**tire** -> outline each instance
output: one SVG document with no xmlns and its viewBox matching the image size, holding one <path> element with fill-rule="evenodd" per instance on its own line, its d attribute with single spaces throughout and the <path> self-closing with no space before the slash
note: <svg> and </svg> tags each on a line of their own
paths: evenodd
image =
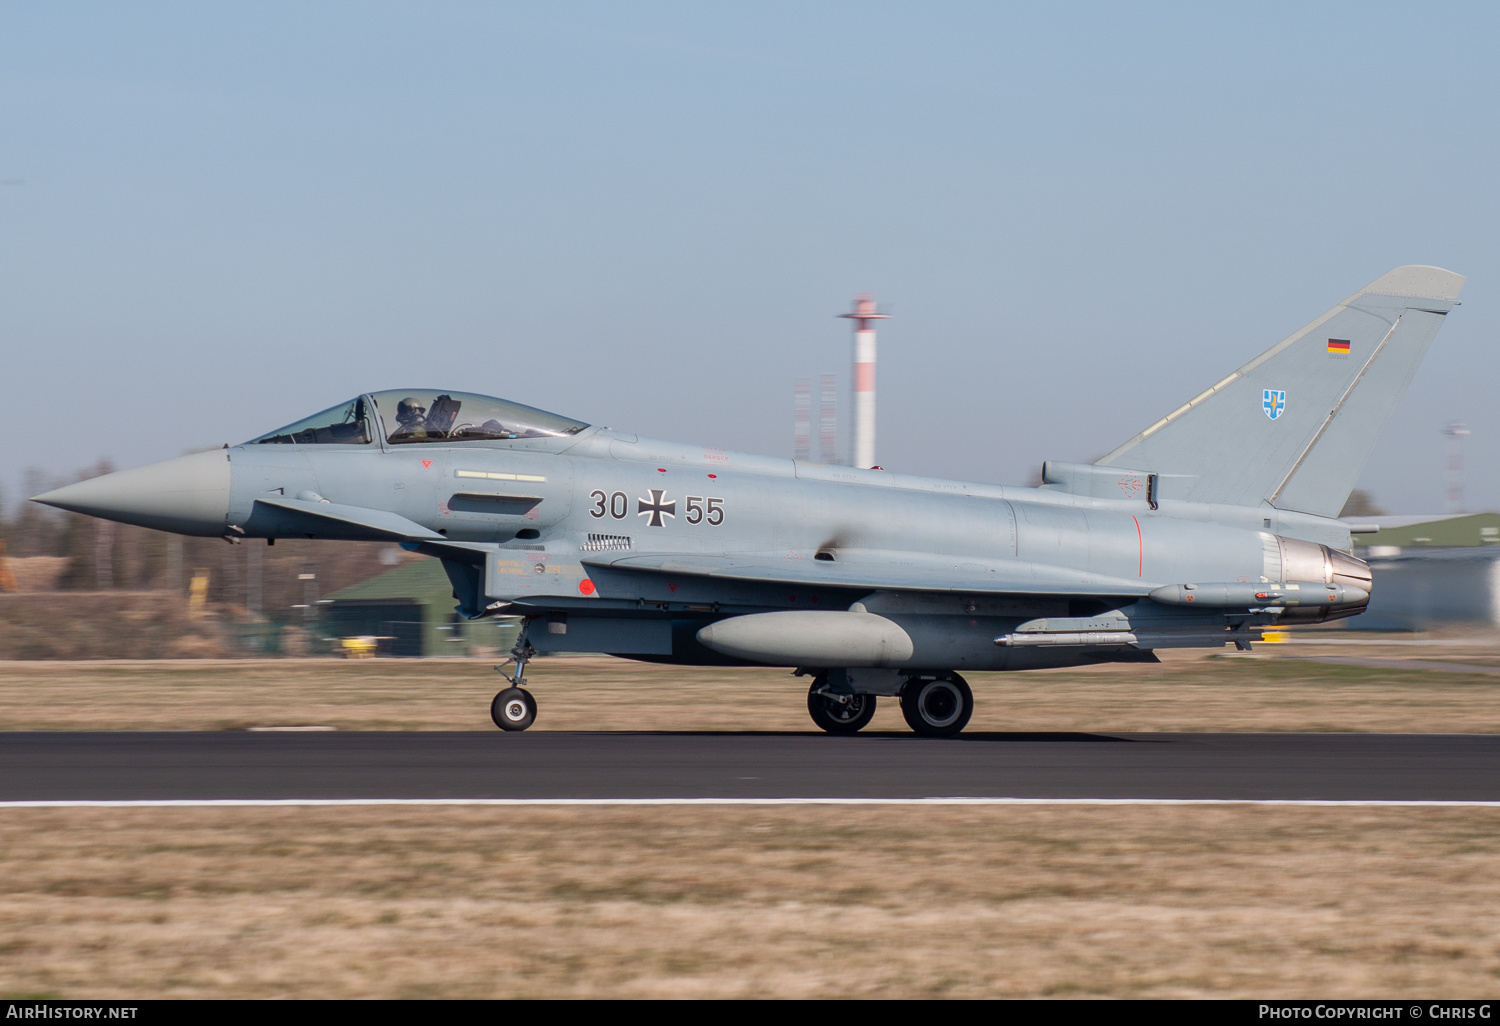
<svg viewBox="0 0 1500 1026">
<path fill-rule="evenodd" d="M 492 719 L 499 728 L 506 731 L 524 731 L 534 723 L 537 715 L 537 705 L 533 696 L 527 691 L 521 688 L 509 687 L 499 692 L 492 701 L 491 708 Z"/>
<path fill-rule="evenodd" d="M 900 701 L 902 713 L 911 729 L 918 734 L 929 737 L 952 737 L 961 732 L 971 718 L 973 710 L 972 692 L 963 678 L 955 673 L 936 678 L 917 678 L 909 682 L 902 691 Z"/>
<path fill-rule="evenodd" d="M 846 704 L 819 693 L 825 684 L 821 678 L 813 682 L 808 694 L 808 710 L 815 724 L 827 733 L 838 735 L 852 735 L 870 723 L 876 708 L 876 695 L 850 695 Z"/>
</svg>

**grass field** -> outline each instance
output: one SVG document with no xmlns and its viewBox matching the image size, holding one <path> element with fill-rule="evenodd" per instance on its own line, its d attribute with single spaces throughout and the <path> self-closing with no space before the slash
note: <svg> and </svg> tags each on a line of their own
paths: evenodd
<svg viewBox="0 0 1500 1026">
<path fill-rule="evenodd" d="M 1032 996 L 1466 997 L 1492 995 L 1500 977 L 1500 936 L 1492 925 L 1500 896 L 1500 810 L 1232 807 L 444 808 L 0 809 L 0 996 L 130 997 L 889 996 Z M 1170 655 L 1162 665 L 971 677 L 978 701 L 973 731 L 1290 730 L 1477 732 L 1500 731 L 1500 675 L 1327 665 L 1279 655 L 1369 656 L 1490 666 L 1500 651 L 1481 642 L 1445 645 L 1278 646 L 1261 659 Z M 499 678 L 481 662 L 285 661 L 0 663 L 0 729 L 228 729 L 314 723 L 344 729 L 491 729 L 486 708 Z M 804 684 L 781 671 L 666 668 L 608 659 L 570 658 L 537 663 L 538 730 L 809 730 Z M 899 712 L 885 702 L 873 727 L 900 730 Z"/>
<path fill-rule="evenodd" d="M 1500 647 L 1474 643 L 1415 647 L 1387 642 L 1357 646 L 1265 645 L 1266 658 L 1211 658 L 1202 651 L 1165 652 L 1161 665 L 1126 664 L 1044 672 L 968 674 L 976 696 L 975 731 L 1215 731 L 1230 730 L 1500 732 L 1500 675 L 1327 665 L 1281 655 L 1369 655 L 1480 666 L 1500 655 Z M 487 663 L 474 660 L 281 660 L 0 662 L 0 730 L 71 729 L 243 729 L 251 726 L 322 725 L 347 730 L 491 730 L 488 701 L 504 683 Z M 537 730 L 812 730 L 804 702 L 808 682 L 779 669 L 673 667 L 608 658 L 571 657 L 539 660 L 530 671 L 530 685 L 540 704 Z M 894 700 L 882 700 L 871 729 L 906 729 Z"/>
<path fill-rule="evenodd" d="M 1500 942 L 1493 925 L 1500 889 L 1495 850 L 1500 811 L 1247 808 L 729 808 L 710 809 L 128 809 L 7 810 L 0 817 L 0 995 L 151 997 L 838 997 L 1004 996 L 1487 997 L 1500 985 Z"/>
</svg>

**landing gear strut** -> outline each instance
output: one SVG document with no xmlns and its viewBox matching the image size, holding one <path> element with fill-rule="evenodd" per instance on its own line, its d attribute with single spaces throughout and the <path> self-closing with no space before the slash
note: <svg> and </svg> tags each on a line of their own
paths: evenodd
<svg viewBox="0 0 1500 1026">
<path fill-rule="evenodd" d="M 511 652 L 512 659 L 508 662 L 494 667 L 511 685 L 498 693 L 491 702 L 491 718 L 500 729 L 508 731 L 524 731 L 534 723 L 537 715 L 537 704 L 531 693 L 524 688 L 524 674 L 526 665 L 536 655 L 523 630 Z M 512 662 L 516 665 L 514 674 L 508 674 L 505 669 Z"/>
<path fill-rule="evenodd" d="M 958 734 L 967 724 L 973 712 L 973 698 L 971 690 L 962 677 L 954 672 L 935 678 L 914 677 L 907 682 L 900 695 L 900 705 L 904 718 L 914 732 L 929 737 L 950 737 Z"/>
<path fill-rule="evenodd" d="M 874 716 L 876 705 L 876 696 L 867 694 L 838 694 L 829 689 L 826 677 L 820 676 L 813 681 L 808 694 L 808 710 L 815 724 L 830 734 L 854 734 L 868 724 Z"/>
</svg>

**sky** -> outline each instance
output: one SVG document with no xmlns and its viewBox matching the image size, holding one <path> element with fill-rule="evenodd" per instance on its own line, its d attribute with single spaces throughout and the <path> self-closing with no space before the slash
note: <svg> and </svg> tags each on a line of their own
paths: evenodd
<svg viewBox="0 0 1500 1026">
<path fill-rule="evenodd" d="M 643 3 L 27 2 L 0 0 L 0 375 L 11 429 L 0 435 L 0 487 L 14 504 L 27 466 L 63 477 L 104 457 L 125 468 L 260 434 L 369 390 L 424 386 L 491 394 L 648 436 L 791 456 L 793 380 L 836 372 L 847 413 L 852 295 L 869 290 L 892 317 L 880 324 L 877 459 L 890 470 L 1023 484 L 1044 459 L 1092 460 L 1396 265 L 1434 263 L 1470 277 L 1464 294 L 1378 444 L 1360 483 L 1393 513 L 1444 511 L 1444 424 L 1464 421 L 1467 506 L 1500 509 L 1500 330 L 1500 4 Z"/>
</svg>

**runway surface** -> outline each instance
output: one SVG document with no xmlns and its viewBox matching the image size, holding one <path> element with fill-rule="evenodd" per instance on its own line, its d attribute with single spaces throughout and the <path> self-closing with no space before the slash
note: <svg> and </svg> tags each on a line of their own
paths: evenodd
<svg viewBox="0 0 1500 1026">
<path fill-rule="evenodd" d="M 1010 798 L 1457 801 L 1500 801 L 1500 735 L 1258 734 L 972 734 L 945 741 L 885 733 L 843 738 L 807 733 L 490 733 L 0 732 L 0 801 L 219 799 L 501 799 Z"/>
</svg>

